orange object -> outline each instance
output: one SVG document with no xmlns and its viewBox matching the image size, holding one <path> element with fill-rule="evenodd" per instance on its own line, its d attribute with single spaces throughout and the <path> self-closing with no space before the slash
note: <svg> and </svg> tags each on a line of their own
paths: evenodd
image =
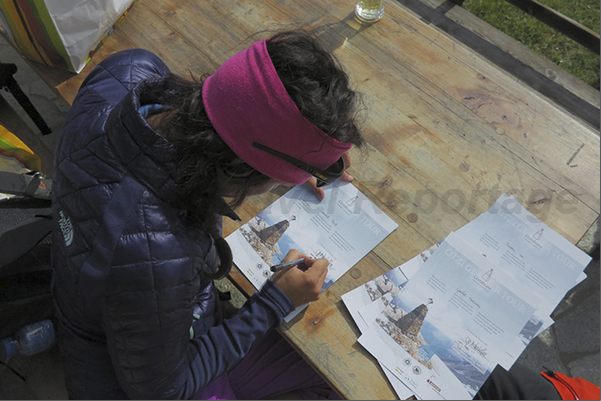
<svg viewBox="0 0 601 401">
<path fill-rule="evenodd" d="M 581 378 L 572 378 L 558 372 L 548 370 L 545 372 L 540 372 L 544 377 L 552 383 L 559 393 L 562 400 L 600 400 L 600 389 L 601 388 L 586 380 Z"/>
</svg>

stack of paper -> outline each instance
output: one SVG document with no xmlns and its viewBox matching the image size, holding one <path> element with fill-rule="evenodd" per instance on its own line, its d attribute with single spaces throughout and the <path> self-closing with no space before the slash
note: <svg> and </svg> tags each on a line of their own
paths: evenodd
<svg viewBox="0 0 601 401">
<path fill-rule="evenodd" d="M 441 242 L 402 265 L 344 295 L 342 299 L 362 333 L 358 341 L 377 358 L 400 398 L 405 399 L 413 395 L 420 399 L 472 399 L 497 364 L 509 369 L 530 341 L 553 323 L 550 315 L 569 289 L 585 278 L 583 271 L 591 258 L 555 232 L 522 207 L 514 197 L 503 195 L 488 211 Z"/>
</svg>

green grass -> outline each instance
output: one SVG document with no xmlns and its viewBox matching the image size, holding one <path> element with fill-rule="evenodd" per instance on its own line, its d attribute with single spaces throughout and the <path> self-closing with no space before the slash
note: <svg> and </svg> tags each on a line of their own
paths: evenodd
<svg viewBox="0 0 601 401">
<path fill-rule="evenodd" d="M 465 0 L 462 6 L 470 12 L 520 42 L 578 78 L 599 90 L 600 74 L 600 57 L 586 48 L 519 9 L 503 0 Z M 563 14 L 598 33 L 600 29 L 600 6 L 598 0 L 537 0 L 541 3 Z"/>
</svg>

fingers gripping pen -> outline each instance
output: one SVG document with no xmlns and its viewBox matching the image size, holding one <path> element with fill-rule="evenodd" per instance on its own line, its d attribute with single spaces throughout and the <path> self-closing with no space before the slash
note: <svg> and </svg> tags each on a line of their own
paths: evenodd
<svg viewBox="0 0 601 401">
<path fill-rule="evenodd" d="M 290 261 L 281 263 L 270 267 L 272 272 L 276 272 L 281 270 L 287 268 L 301 264 L 305 262 L 305 258 L 302 258 Z"/>
</svg>

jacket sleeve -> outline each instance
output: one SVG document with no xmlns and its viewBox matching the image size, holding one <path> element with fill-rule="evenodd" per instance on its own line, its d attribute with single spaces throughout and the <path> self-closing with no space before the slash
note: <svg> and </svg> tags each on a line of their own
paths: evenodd
<svg viewBox="0 0 601 401">
<path fill-rule="evenodd" d="M 257 293 L 252 296 L 235 316 L 219 325 L 210 328 L 206 333 L 190 338 L 190 328 L 192 321 L 190 302 L 189 283 L 163 283 L 163 288 L 150 290 L 137 290 L 135 282 L 146 281 L 140 276 L 154 270 L 158 282 L 157 272 L 166 268 L 158 262 L 153 266 L 140 266 L 141 270 L 136 268 L 118 269 L 116 273 L 111 273 L 113 282 L 121 282 L 120 288 L 113 293 L 107 292 L 106 305 L 103 324 L 113 365 L 122 388 L 131 398 L 172 399 L 188 399 L 237 364 L 260 337 L 270 329 L 278 326 L 283 318 L 294 309 L 287 296 L 270 281 Z M 182 268 L 177 261 L 171 261 L 170 269 Z M 133 283 L 128 291 L 123 283 Z"/>
</svg>

